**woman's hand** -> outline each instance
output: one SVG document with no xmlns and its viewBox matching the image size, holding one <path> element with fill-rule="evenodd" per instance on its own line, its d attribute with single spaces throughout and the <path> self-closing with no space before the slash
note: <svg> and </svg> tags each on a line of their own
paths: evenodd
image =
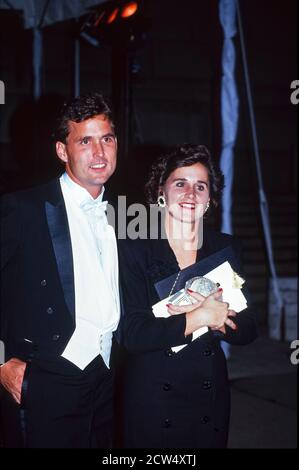
<svg viewBox="0 0 299 470">
<path fill-rule="evenodd" d="M 225 325 L 230 326 L 233 330 L 237 329 L 236 324 L 228 317 L 237 315 L 234 311 L 229 309 L 229 304 L 219 300 L 222 294 L 222 290 L 219 291 L 206 297 L 194 292 L 188 292 L 197 300 L 196 304 L 185 306 L 178 306 L 168 305 L 168 312 L 173 315 L 173 314 L 186 313 L 186 325 L 185 336 L 187 336 L 199 328 L 206 326 L 214 330 L 218 330 L 225 333 Z"/>
<path fill-rule="evenodd" d="M 228 318 L 223 326 L 218 328 L 215 327 L 211 327 L 211 330 L 217 331 L 221 331 L 224 334 L 226 334 L 226 325 L 230 326 L 235 332 L 237 330 L 237 326 L 232 320 Z M 234 310 L 230 309 L 228 311 L 228 317 L 234 317 L 236 316 L 236 312 Z"/>
<path fill-rule="evenodd" d="M 190 305 L 181 306 L 171 305 L 173 304 L 168 304 L 167 303 L 168 313 L 172 315 L 190 312 L 201 306 L 201 305 L 206 298 L 200 294 L 195 292 L 188 289 L 188 294 L 193 297 L 196 301 L 196 302 Z"/>
</svg>

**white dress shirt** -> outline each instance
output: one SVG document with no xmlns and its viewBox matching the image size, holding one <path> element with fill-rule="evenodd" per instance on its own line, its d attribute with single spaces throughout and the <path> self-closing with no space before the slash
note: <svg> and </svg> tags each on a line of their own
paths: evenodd
<svg viewBox="0 0 299 470">
<path fill-rule="evenodd" d="M 108 369 L 109 367 L 112 339 L 112 332 L 116 330 L 119 321 L 120 313 L 118 275 L 118 263 L 116 239 L 113 227 L 108 224 L 105 211 L 106 203 L 102 202 L 104 189 L 97 199 L 93 199 L 88 191 L 73 181 L 65 172 L 60 178 L 60 182 L 66 207 L 72 245 L 74 272 L 75 298 L 75 310 L 76 328 L 65 349 L 61 355 L 83 370 L 100 353 Z"/>
</svg>

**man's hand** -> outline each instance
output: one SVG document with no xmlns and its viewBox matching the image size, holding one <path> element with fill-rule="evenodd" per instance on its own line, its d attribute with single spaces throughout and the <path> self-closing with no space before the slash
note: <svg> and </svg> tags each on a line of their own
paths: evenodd
<svg viewBox="0 0 299 470">
<path fill-rule="evenodd" d="M 26 367 L 26 363 L 16 358 L 12 358 L 4 364 L 0 369 L 0 382 L 3 386 L 12 396 L 17 403 L 20 404 L 21 398 L 21 390 L 25 371 Z"/>
</svg>

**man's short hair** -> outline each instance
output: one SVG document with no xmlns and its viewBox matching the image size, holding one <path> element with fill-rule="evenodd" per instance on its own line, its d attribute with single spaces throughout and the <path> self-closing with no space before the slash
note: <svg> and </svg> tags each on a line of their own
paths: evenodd
<svg viewBox="0 0 299 470">
<path fill-rule="evenodd" d="M 53 135 L 55 140 L 65 143 L 70 130 L 69 129 L 69 120 L 78 123 L 94 117 L 98 115 L 104 115 L 111 123 L 112 127 L 114 127 L 111 110 L 107 103 L 101 94 L 95 92 L 82 95 L 75 98 L 68 102 L 64 103 L 60 114 L 56 122 L 56 127 Z"/>
</svg>

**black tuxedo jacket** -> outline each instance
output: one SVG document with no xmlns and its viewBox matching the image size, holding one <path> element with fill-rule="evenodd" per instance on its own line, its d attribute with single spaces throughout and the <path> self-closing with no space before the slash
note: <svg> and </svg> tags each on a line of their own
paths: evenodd
<svg viewBox="0 0 299 470">
<path fill-rule="evenodd" d="M 32 358 L 43 359 L 52 359 L 61 354 L 75 328 L 75 307 L 73 265 L 71 241 L 64 201 L 58 178 L 47 184 L 31 189 L 3 196 L 1 203 L 1 338 L 5 344 L 6 360 L 13 356 L 27 361 Z"/>
<path fill-rule="evenodd" d="M 60 357 L 75 328 L 75 300 L 73 262 L 71 241 L 65 205 L 58 178 L 42 186 L 10 194 L 3 196 L 1 203 L 1 318 L 0 337 L 5 344 L 6 360 L 12 357 L 17 357 L 23 360 L 33 360 L 48 364 L 55 364 L 55 370 L 59 367 L 79 370 L 75 366 Z"/>
</svg>

